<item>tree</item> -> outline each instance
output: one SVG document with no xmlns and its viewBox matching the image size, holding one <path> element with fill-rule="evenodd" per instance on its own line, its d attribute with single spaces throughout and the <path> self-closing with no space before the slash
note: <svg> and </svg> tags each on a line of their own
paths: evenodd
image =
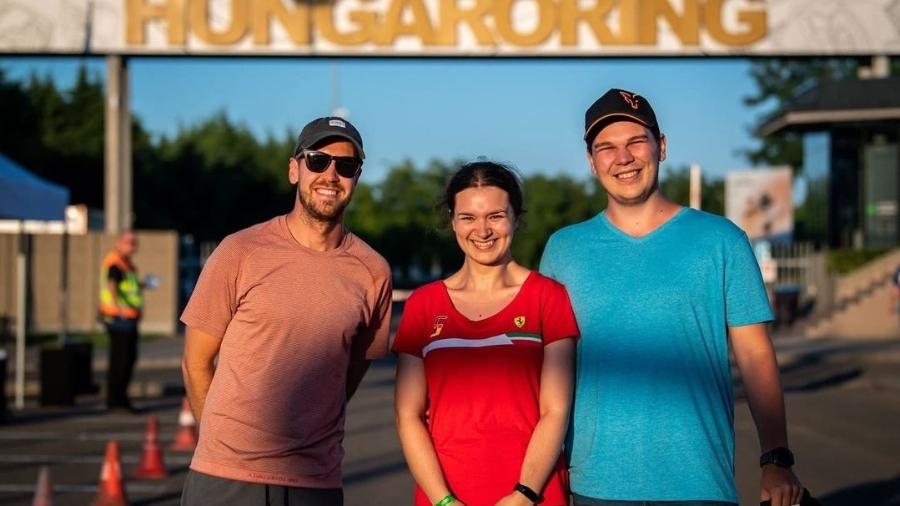
<svg viewBox="0 0 900 506">
<path fill-rule="evenodd" d="M 546 242 L 551 234 L 560 228 L 585 220 L 596 214 L 606 203 L 606 196 L 594 177 L 586 181 L 577 180 L 565 175 L 551 177 L 543 175 L 534 175 L 524 179 L 525 207 L 526 212 L 516 234 L 512 249 L 517 261 L 528 267 L 536 268 L 539 264 Z"/>
<path fill-rule="evenodd" d="M 154 146 L 146 161 L 136 173 L 135 206 L 138 226 L 146 228 L 174 228 L 183 233 L 190 233 L 200 240 L 216 241 L 230 233 L 289 211 L 294 203 L 294 188 L 287 179 L 288 161 L 293 145 L 291 137 L 280 140 L 271 137 L 261 145 L 245 125 L 236 125 L 222 112 L 204 121 L 182 130 L 171 139 L 164 137 Z"/>
<path fill-rule="evenodd" d="M 663 194 L 670 200 L 687 207 L 690 202 L 690 166 L 682 166 L 674 169 L 668 167 L 662 171 L 660 178 L 660 188 Z M 702 178 L 701 189 L 701 209 L 715 214 L 724 215 L 724 181 L 720 178 Z"/>
<path fill-rule="evenodd" d="M 766 108 L 763 114 L 768 115 L 780 110 L 800 94 L 818 83 L 829 80 L 839 80 L 855 76 L 860 64 L 859 60 L 852 58 L 767 58 L 752 61 L 750 73 L 757 89 L 755 94 L 744 98 L 744 104 L 752 108 Z M 761 145 L 742 151 L 752 165 L 790 165 L 797 170 L 802 167 L 802 145 L 800 137 L 795 134 L 789 133 L 758 137 Z M 750 128 L 755 131 L 755 125 Z"/>
</svg>

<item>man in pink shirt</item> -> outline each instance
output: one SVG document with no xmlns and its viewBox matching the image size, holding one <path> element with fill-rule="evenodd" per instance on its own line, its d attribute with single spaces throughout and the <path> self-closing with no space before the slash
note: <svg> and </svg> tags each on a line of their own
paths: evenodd
<svg viewBox="0 0 900 506">
<path fill-rule="evenodd" d="M 390 270 L 386 260 L 343 226 L 343 214 L 360 176 L 364 154 L 361 136 L 354 126 L 343 118 L 327 117 L 314 120 L 302 129 L 287 171 L 290 182 L 298 186 L 293 211 L 227 236 L 210 256 L 181 319 L 187 327 L 183 367 L 185 383 L 195 416 L 200 422 L 200 436 L 182 496 L 182 505 L 278 505 L 331 506 L 343 504 L 341 477 L 345 407 L 372 360 L 387 353 L 391 299 Z"/>
</svg>

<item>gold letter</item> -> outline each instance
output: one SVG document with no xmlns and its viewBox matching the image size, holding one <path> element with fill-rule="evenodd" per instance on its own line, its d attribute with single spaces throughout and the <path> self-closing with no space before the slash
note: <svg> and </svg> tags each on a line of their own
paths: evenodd
<svg viewBox="0 0 900 506">
<path fill-rule="evenodd" d="M 392 0 L 384 21 L 375 34 L 374 41 L 377 45 L 384 46 L 393 44 L 398 36 L 403 35 L 418 36 L 424 45 L 433 45 L 435 37 L 434 29 L 431 22 L 428 11 L 421 0 Z M 413 18 L 411 23 L 404 23 L 402 19 L 406 8 L 412 9 Z"/>
<path fill-rule="evenodd" d="M 169 0 L 165 3 L 149 4 L 142 0 L 126 0 L 126 40 L 128 44 L 145 44 L 144 26 L 149 20 L 163 18 L 167 24 L 167 30 L 168 44 L 184 44 L 185 40 L 184 19 L 183 0 Z"/>
<path fill-rule="evenodd" d="M 378 15 L 370 11 L 350 11 L 349 16 L 350 20 L 355 22 L 360 28 L 355 32 L 340 33 L 334 25 L 333 12 L 333 6 L 338 4 L 325 3 L 314 7 L 313 12 L 315 24 L 317 28 L 327 41 L 344 46 L 364 44 L 372 39 Z"/>
<path fill-rule="evenodd" d="M 640 0 L 619 0 L 619 37 L 609 43 L 612 45 L 637 45 L 639 42 Z"/>
<path fill-rule="evenodd" d="M 505 40 L 519 46 L 535 46 L 547 40 L 552 33 L 556 25 L 556 14 L 554 2 L 548 0 L 535 0 L 538 8 L 538 23 L 531 33 L 520 33 L 516 31 L 512 21 L 513 2 L 519 0 L 497 0 L 494 11 L 495 24 L 500 36 Z"/>
<path fill-rule="evenodd" d="M 488 13 L 491 6 L 490 2 L 486 0 L 477 0 L 474 8 L 467 10 L 459 10 L 456 0 L 440 0 L 440 21 L 435 41 L 437 45 L 455 46 L 457 42 L 457 26 L 461 21 L 468 24 L 479 45 L 491 46 L 495 44 L 493 36 L 484 24 L 483 17 Z"/>
<path fill-rule="evenodd" d="M 294 43 L 300 45 L 308 45 L 310 28 L 308 8 L 306 2 L 297 2 L 289 12 L 282 0 L 255 0 L 253 6 L 253 40 L 255 45 L 268 45 L 270 41 L 270 23 L 273 15 L 277 18 L 288 33 Z"/>
<path fill-rule="evenodd" d="M 192 0 L 190 9 L 192 30 L 199 39 L 211 45 L 226 45 L 233 44 L 241 40 L 247 34 L 248 23 L 247 0 L 230 0 L 231 6 L 231 17 L 230 24 L 224 32 L 215 32 L 210 25 L 208 9 L 208 0 Z"/>
<path fill-rule="evenodd" d="M 697 0 L 683 0 L 683 12 L 679 15 L 670 4 L 671 0 L 647 0 L 645 7 L 641 11 L 641 18 L 638 33 L 640 43 L 644 45 L 656 45 L 658 38 L 657 20 L 661 15 L 667 21 L 679 39 L 683 44 L 695 46 L 699 44 L 699 9 Z"/>
<path fill-rule="evenodd" d="M 580 23 L 587 22 L 600 44 L 608 44 L 613 42 L 614 38 L 607 25 L 606 20 L 613 5 L 613 0 L 596 0 L 595 4 L 592 9 L 585 10 L 579 9 L 579 0 L 560 0 L 560 40 L 562 46 L 572 46 L 578 44 L 578 28 Z"/>
<path fill-rule="evenodd" d="M 722 21 L 722 0 L 707 0 L 704 10 L 704 16 L 707 30 L 712 38 L 726 45 L 737 46 L 748 45 L 765 37 L 767 28 L 767 13 L 764 9 L 760 10 L 743 10 L 738 13 L 738 21 L 749 25 L 749 29 L 742 33 L 726 33 Z"/>
</svg>

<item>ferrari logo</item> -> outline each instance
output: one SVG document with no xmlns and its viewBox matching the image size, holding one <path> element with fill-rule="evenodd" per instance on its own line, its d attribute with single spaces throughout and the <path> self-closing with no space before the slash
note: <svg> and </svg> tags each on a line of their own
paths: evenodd
<svg viewBox="0 0 900 506">
<path fill-rule="evenodd" d="M 514 323 L 518 328 L 522 328 L 525 324 L 527 319 L 523 316 L 518 316 L 514 318 Z"/>
</svg>

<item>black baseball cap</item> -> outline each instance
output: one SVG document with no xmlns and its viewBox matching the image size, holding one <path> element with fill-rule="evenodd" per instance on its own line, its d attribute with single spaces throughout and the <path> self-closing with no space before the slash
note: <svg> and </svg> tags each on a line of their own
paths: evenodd
<svg viewBox="0 0 900 506">
<path fill-rule="evenodd" d="M 303 128 L 298 136 L 297 144 L 294 151 L 294 156 L 299 155 L 302 150 L 310 149 L 323 140 L 330 137 L 339 137 L 350 141 L 356 148 L 361 159 L 365 158 L 363 147 L 363 142 L 359 131 L 346 119 L 334 116 L 318 118 L 309 123 Z"/>
<path fill-rule="evenodd" d="M 611 122 L 624 120 L 631 121 L 644 125 L 652 131 L 657 139 L 660 137 L 660 131 L 654 111 L 647 100 L 638 94 L 625 90 L 613 88 L 608 91 L 594 102 L 587 110 L 585 114 L 585 128 L 584 139 L 589 145 L 600 130 Z"/>
</svg>

